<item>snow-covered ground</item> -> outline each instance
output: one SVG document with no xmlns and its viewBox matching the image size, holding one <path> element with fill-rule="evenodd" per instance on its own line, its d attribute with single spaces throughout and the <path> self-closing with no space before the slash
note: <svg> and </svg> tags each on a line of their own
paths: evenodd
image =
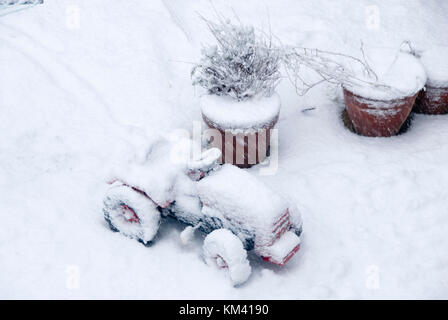
<svg viewBox="0 0 448 320">
<path fill-rule="evenodd" d="M 191 130 L 193 121 L 200 119 L 198 94 L 189 82 L 191 63 L 199 59 L 200 45 L 210 38 L 197 13 L 213 18 L 211 1 L 139 0 L 116 1 L 96 0 L 44 0 L 46 4 L 0 17 L 0 298 L 219 298 L 228 299 L 285 298 L 448 298 L 448 116 L 415 116 L 411 129 L 403 135 L 391 138 L 365 138 L 350 133 L 339 120 L 342 107 L 340 89 L 322 85 L 300 98 L 285 78 L 277 90 L 283 103 L 279 123 L 279 170 L 275 175 L 259 177 L 274 188 L 287 194 L 296 201 L 303 214 L 304 229 L 302 250 L 284 267 L 278 268 L 252 258 L 253 275 L 243 287 L 233 289 L 228 280 L 201 260 L 202 239 L 198 234 L 193 245 L 182 247 L 178 238 L 183 226 L 173 222 L 162 224 L 157 244 L 147 248 L 108 229 L 102 214 L 102 197 L 106 188 L 103 177 L 143 130 L 148 134 L 181 128 Z M 215 1 L 214 8 L 228 16 L 236 12 L 241 20 L 271 31 L 285 43 L 349 53 L 358 52 L 362 40 L 366 46 L 397 48 L 403 40 L 411 40 L 415 47 L 423 49 L 448 44 L 448 2 L 441 0 L 387 0 L 239 1 Z"/>
</svg>

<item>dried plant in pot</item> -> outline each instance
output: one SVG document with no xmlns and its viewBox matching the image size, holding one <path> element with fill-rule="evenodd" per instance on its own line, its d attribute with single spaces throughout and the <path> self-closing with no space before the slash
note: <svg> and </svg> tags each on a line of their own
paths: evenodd
<svg viewBox="0 0 448 320">
<path fill-rule="evenodd" d="M 204 88 L 206 93 L 200 97 L 200 103 L 203 120 L 209 129 L 206 133 L 209 137 L 210 145 L 222 150 L 222 163 L 231 163 L 240 167 L 249 167 L 264 161 L 269 152 L 271 131 L 277 122 L 280 110 L 280 97 L 274 92 L 280 77 L 280 59 L 279 52 L 272 47 L 270 39 L 262 35 L 257 35 L 253 27 L 233 24 L 228 20 L 220 20 L 216 23 L 205 20 L 210 31 L 216 40 L 217 44 L 202 48 L 202 60 L 193 68 L 192 73 L 193 84 Z"/>
<path fill-rule="evenodd" d="M 426 75 L 423 67 L 416 57 L 409 52 L 392 50 L 370 50 L 367 55 L 361 46 L 362 58 L 358 58 L 338 53 L 327 52 L 314 49 L 295 48 L 287 50 L 286 58 L 286 65 L 291 72 L 296 83 L 297 79 L 301 80 L 300 71 L 304 66 L 313 70 L 321 77 L 321 81 L 310 85 L 303 81 L 295 86 L 305 92 L 315 85 L 323 81 L 335 83 L 342 86 L 347 113 L 355 132 L 361 135 L 372 137 L 388 137 L 397 134 L 410 115 L 417 96 L 422 89 L 426 81 Z"/>
<path fill-rule="evenodd" d="M 421 53 L 421 61 L 427 73 L 428 78 L 425 89 L 418 96 L 414 109 L 415 112 L 420 113 L 433 115 L 446 114 L 448 113 L 448 47 L 436 46 L 430 50 L 426 50 Z"/>
</svg>

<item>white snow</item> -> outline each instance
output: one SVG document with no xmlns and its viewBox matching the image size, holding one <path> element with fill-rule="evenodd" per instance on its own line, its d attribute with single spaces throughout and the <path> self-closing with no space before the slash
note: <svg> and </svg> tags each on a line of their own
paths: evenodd
<svg viewBox="0 0 448 320">
<path fill-rule="evenodd" d="M 386 101 L 412 96 L 421 90 L 425 85 L 427 78 L 424 67 L 418 59 L 409 53 L 398 51 L 398 47 L 396 50 L 386 49 L 382 49 L 366 50 L 365 54 L 367 63 L 377 76 L 379 80 L 375 81 L 363 74 L 359 73 L 359 78 L 376 84 L 385 85 L 391 88 L 391 90 L 384 90 L 384 87 L 365 84 L 357 85 L 345 85 L 345 87 L 355 94 L 362 97 L 373 100 Z M 382 104 L 378 104 L 378 108 L 382 108 Z M 384 106 L 390 107 L 389 103 Z"/>
<path fill-rule="evenodd" d="M 428 86 L 435 88 L 444 88 L 448 87 L 448 46 L 434 46 L 423 51 L 421 55 L 421 61 L 425 68 L 428 76 Z"/>
<path fill-rule="evenodd" d="M 278 117 L 280 110 L 280 98 L 276 92 L 272 96 L 268 97 L 261 96 L 252 98 L 247 100 L 239 101 L 227 96 L 205 95 L 201 97 L 200 102 L 202 113 L 219 128 L 225 130 L 239 129 L 240 130 L 255 130 L 268 127 L 273 124 L 274 120 Z"/>
<path fill-rule="evenodd" d="M 245 286 L 234 288 L 200 259 L 202 240 L 199 231 L 189 248 L 179 245 L 179 234 L 186 226 L 170 222 L 162 223 L 154 245 L 149 248 L 108 229 L 102 214 L 102 198 L 108 187 L 103 176 L 126 156 L 131 144 L 140 145 L 138 131 L 145 130 L 151 137 L 163 130 L 192 129 L 192 121 L 201 120 L 198 96 L 190 81 L 191 62 L 199 61 L 201 44 L 210 36 L 196 12 L 213 18 L 210 1 L 102 1 L 45 0 L 45 4 L 0 18 L 0 209 L 2 228 L 0 235 L 0 298 L 96 298 L 201 299 L 410 298 L 448 298 L 448 169 L 448 117 L 416 115 L 409 131 L 397 137 L 372 139 L 355 135 L 345 129 L 340 119 L 343 104 L 340 89 L 324 84 L 300 98 L 285 78 L 276 89 L 283 103 L 279 123 L 279 164 L 275 175 L 258 177 L 277 191 L 285 193 L 299 206 L 304 222 L 301 250 L 281 269 L 248 255 L 254 272 Z M 350 53 L 359 52 L 360 40 L 366 45 L 397 49 L 404 40 L 411 40 L 415 48 L 426 50 L 436 45 L 447 46 L 448 2 L 408 0 L 314 1 L 278 0 L 215 1 L 216 9 L 231 17 L 233 8 L 242 20 L 268 30 L 268 20 L 273 33 L 286 44 Z M 248 170 L 257 176 L 259 167 Z"/>
</svg>

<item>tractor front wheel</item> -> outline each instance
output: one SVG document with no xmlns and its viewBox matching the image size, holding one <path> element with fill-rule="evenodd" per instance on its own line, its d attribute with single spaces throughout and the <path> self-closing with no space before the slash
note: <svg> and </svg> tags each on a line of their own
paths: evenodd
<svg viewBox="0 0 448 320">
<path fill-rule="evenodd" d="M 226 229 L 217 229 L 206 236 L 203 246 L 203 251 L 205 260 L 208 265 L 214 266 L 227 272 L 233 285 L 236 286 L 243 284 L 249 277 L 251 273 L 251 269 L 247 257 L 247 253 L 243 246 L 243 244 L 239 238 L 230 231 Z"/>
</svg>

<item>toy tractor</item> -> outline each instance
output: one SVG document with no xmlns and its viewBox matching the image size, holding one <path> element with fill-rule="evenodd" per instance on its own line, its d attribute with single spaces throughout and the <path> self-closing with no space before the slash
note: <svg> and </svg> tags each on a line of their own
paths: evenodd
<svg viewBox="0 0 448 320">
<path fill-rule="evenodd" d="M 252 250 L 265 260 L 278 265 L 284 265 L 299 250 L 302 225 L 300 214 L 296 207 L 244 170 L 228 164 L 220 166 L 215 163 L 221 155 L 218 149 L 213 148 L 206 151 L 196 160 L 175 163 L 168 158 L 173 146 L 165 142 L 155 144 L 141 162 L 129 165 L 120 175 L 116 174 L 104 198 L 104 216 L 111 229 L 141 242 L 146 245 L 151 244 L 158 230 L 161 219 L 170 216 L 188 225 L 181 235 L 181 240 L 187 241 L 196 229 L 206 234 L 203 247 L 203 254 L 206 262 L 227 270 L 233 285 L 237 286 L 245 282 L 252 271 L 247 258 L 247 251 Z"/>
</svg>

